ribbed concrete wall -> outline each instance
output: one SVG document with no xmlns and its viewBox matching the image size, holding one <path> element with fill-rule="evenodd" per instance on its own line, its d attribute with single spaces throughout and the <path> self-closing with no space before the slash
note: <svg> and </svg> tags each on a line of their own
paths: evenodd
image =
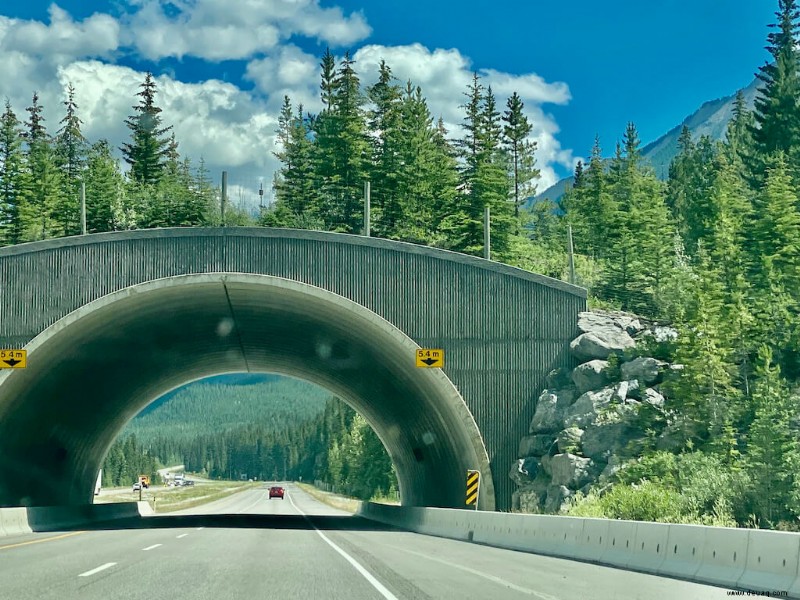
<svg viewBox="0 0 800 600">
<path fill-rule="evenodd" d="M 559 366 L 572 366 L 567 344 L 576 334 L 577 313 L 586 309 L 585 291 L 554 280 L 473 257 L 402 243 L 348 235 L 306 231 L 254 228 L 199 229 L 189 228 L 100 234 L 0 248 L 0 347 L 22 347 L 47 327 L 77 308 L 109 293 L 154 279 L 196 273 L 231 272 L 273 275 L 317 286 L 359 303 L 390 322 L 423 347 L 441 347 L 447 351 L 445 372 L 461 393 L 482 432 L 491 463 L 498 509 L 509 509 L 513 484 L 506 476 L 520 439 L 525 434 L 547 371 Z"/>
</svg>

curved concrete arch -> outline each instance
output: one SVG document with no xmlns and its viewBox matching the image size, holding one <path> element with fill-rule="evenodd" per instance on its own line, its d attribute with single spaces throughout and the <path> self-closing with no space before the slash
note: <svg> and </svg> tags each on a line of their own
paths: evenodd
<svg viewBox="0 0 800 600">
<path fill-rule="evenodd" d="M 306 284 L 331 292 L 365 308 L 391 324 L 421 347 L 446 349 L 443 372 L 456 387 L 478 427 L 488 454 L 496 509 L 510 510 L 516 486 L 507 475 L 519 456 L 521 438 L 527 435 L 538 397 L 551 370 L 576 366 L 568 345 L 577 334 L 577 314 L 586 308 L 586 290 L 556 280 L 473 256 L 396 241 L 320 231 L 235 227 L 231 228 L 179 228 L 113 232 L 34 242 L 0 249 L 0 348 L 24 348 L 39 334 L 75 310 L 102 297 L 150 281 L 189 274 L 238 273 L 273 276 Z M 80 349 L 72 348 L 53 360 L 70 362 Z M 0 396 L 4 395 L 2 380 L 9 378 L 0 371 Z"/>
<path fill-rule="evenodd" d="M 125 423 L 155 398 L 178 385 L 209 375 L 238 371 L 275 372 L 306 379 L 338 394 L 365 417 L 386 447 L 397 469 L 403 504 L 463 507 L 464 473 L 469 467 L 482 470 L 481 508 L 494 510 L 494 491 L 488 454 L 475 419 L 453 383 L 441 370 L 415 368 L 414 352 L 419 346 L 396 326 L 358 303 L 319 287 L 280 277 L 240 273 L 207 273 L 175 276 L 140 283 L 109 294 L 84 305 L 53 323 L 28 343 L 28 369 L 0 372 L 0 505 L 82 504 L 90 500 L 95 475 L 107 450 Z"/>
</svg>

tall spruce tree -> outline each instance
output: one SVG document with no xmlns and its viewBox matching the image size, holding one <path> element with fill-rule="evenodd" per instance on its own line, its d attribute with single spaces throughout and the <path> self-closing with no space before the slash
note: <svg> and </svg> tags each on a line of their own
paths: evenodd
<svg viewBox="0 0 800 600">
<path fill-rule="evenodd" d="M 124 179 L 120 171 L 118 162 L 112 155 L 110 146 L 107 140 L 100 140 L 90 147 L 86 162 L 85 180 L 86 184 L 86 210 L 87 232 L 92 233 L 111 231 L 124 228 L 121 224 L 122 219 L 118 213 L 122 210 Z"/>
<path fill-rule="evenodd" d="M 67 97 L 63 104 L 65 108 L 65 115 L 60 122 L 61 126 L 55 137 L 55 153 L 57 165 L 61 171 L 61 187 L 60 198 L 54 213 L 54 218 L 65 235 L 72 235 L 80 233 L 80 206 L 79 193 L 83 171 L 85 166 L 88 143 L 81 130 L 82 123 L 77 113 L 78 107 L 75 101 L 75 90 L 71 82 L 67 89 Z"/>
<path fill-rule="evenodd" d="M 6 100 L 5 109 L 0 119 L 0 243 L 10 245 L 18 244 L 25 241 L 25 233 L 28 227 L 25 220 L 28 214 L 24 207 L 28 173 L 25 167 L 25 159 L 22 149 L 22 127 L 8 100 Z"/>
<path fill-rule="evenodd" d="M 751 160 L 749 165 L 754 181 L 759 182 L 763 180 L 766 167 L 764 159 L 775 152 L 780 151 L 791 157 L 800 146 L 800 75 L 798 65 L 800 60 L 796 40 L 798 28 L 797 20 L 800 15 L 796 0 L 778 0 L 779 9 L 775 14 L 778 22 L 769 26 L 775 30 L 768 35 L 768 50 L 772 56 L 773 62 L 769 62 L 762 66 L 757 74 L 758 79 L 763 83 L 755 100 L 754 123 L 750 130 L 753 137 L 755 151 L 750 156 Z"/>
<path fill-rule="evenodd" d="M 536 186 L 534 182 L 539 175 L 539 171 L 535 167 L 535 158 L 536 142 L 528 140 L 532 127 L 523 111 L 524 104 L 516 91 L 507 101 L 507 109 L 503 115 L 504 126 L 503 131 L 503 140 L 510 157 L 512 170 L 513 194 L 515 216 L 518 220 L 520 207 L 530 196 L 535 194 Z"/>
<path fill-rule="evenodd" d="M 389 66 L 382 60 L 380 64 L 378 81 L 367 89 L 367 96 L 373 107 L 369 112 L 368 125 L 372 141 L 372 165 L 370 173 L 372 206 L 375 210 L 375 230 L 378 235 L 390 237 L 400 220 L 402 198 L 398 188 L 401 175 L 401 162 L 400 153 L 403 142 L 401 130 L 403 116 L 402 95 Z"/>
<path fill-rule="evenodd" d="M 27 180 L 25 210 L 29 212 L 26 220 L 31 228 L 25 233 L 27 240 L 42 240 L 67 233 L 54 218 L 61 188 L 61 174 L 56 163 L 56 157 L 52 142 L 47 133 L 42 114 L 43 107 L 39 103 L 38 93 L 34 92 L 31 106 L 26 109 L 29 115 L 24 134 L 27 144 L 27 164 L 29 176 Z"/>
<path fill-rule="evenodd" d="M 128 118 L 125 122 L 131 133 L 131 141 L 122 145 L 121 149 L 124 159 L 131 167 L 130 176 L 133 181 L 142 184 L 153 185 L 157 183 L 161 176 L 169 150 L 170 139 L 164 135 L 171 130 L 172 126 L 162 127 L 161 110 L 155 103 L 157 87 L 152 75 L 149 71 L 137 95 L 140 99 L 139 104 L 133 106 L 135 113 Z"/>
</svg>

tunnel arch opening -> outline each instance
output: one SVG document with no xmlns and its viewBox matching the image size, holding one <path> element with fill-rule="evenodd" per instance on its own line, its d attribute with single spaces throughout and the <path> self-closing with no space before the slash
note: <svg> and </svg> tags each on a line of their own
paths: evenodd
<svg viewBox="0 0 800 600">
<path fill-rule="evenodd" d="M 393 325 L 360 304 L 318 287 L 274 276 L 237 273 L 210 273 L 170 277 L 133 285 L 90 302 L 51 325 L 28 344 L 28 369 L 0 374 L 0 505 L 73 505 L 91 502 L 91 488 L 103 457 L 125 424 L 154 399 L 185 382 L 212 375 L 234 372 L 274 372 L 310 381 L 344 399 L 368 421 L 388 451 L 398 475 L 403 505 L 463 507 L 465 470 L 478 468 L 483 477 L 479 507 L 494 510 L 494 492 L 486 449 L 475 421 L 461 395 L 443 371 L 414 367 L 416 343 Z"/>
<path fill-rule="evenodd" d="M 167 392 L 143 408 L 119 433 L 103 461 L 103 481 L 114 480 L 113 486 L 129 486 L 141 474 L 155 474 L 182 470 L 201 480 L 216 480 L 277 482 L 300 481 L 307 483 L 319 481 L 323 489 L 367 500 L 375 496 L 399 499 L 396 473 L 387 447 L 374 428 L 357 410 L 352 403 L 313 383 L 284 374 L 235 372 L 205 377 L 181 385 Z M 127 469 L 121 455 L 133 451 L 131 436 L 135 438 L 135 447 L 146 454 L 145 462 L 153 465 L 139 470 Z M 331 444 L 335 440 L 343 451 L 334 459 L 330 445 L 322 446 L 320 434 Z"/>
</svg>

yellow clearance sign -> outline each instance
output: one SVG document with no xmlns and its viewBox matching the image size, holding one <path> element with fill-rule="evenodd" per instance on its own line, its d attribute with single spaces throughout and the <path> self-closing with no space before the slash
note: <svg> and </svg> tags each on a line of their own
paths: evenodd
<svg viewBox="0 0 800 600">
<path fill-rule="evenodd" d="M 477 503 L 480 481 L 480 472 L 476 470 L 468 470 L 467 473 L 466 498 L 466 506 L 473 506 L 477 507 Z"/>
<path fill-rule="evenodd" d="M 6 350 L 0 350 L 0 368 L 26 368 L 27 362 L 27 351 L 19 349 L 8 349 Z"/>
<path fill-rule="evenodd" d="M 416 366 L 423 368 L 442 368 L 444 365 L 444 349 L 418 349 L 416 352 Z"/>
</svg>

